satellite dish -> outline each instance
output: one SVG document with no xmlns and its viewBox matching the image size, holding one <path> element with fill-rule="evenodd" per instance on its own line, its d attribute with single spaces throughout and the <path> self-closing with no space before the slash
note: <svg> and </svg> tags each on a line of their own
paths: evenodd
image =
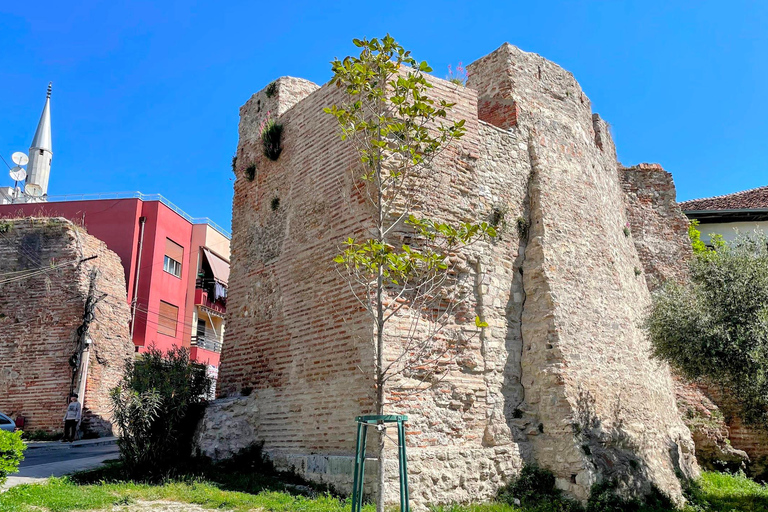
<svg viewBox="0 0 768 512">
<path fill-rule="evenodd" d="M 26 179 L 27 174 L 25 170 L 20 166 L 14 166 L 10 171 L 10 177 L 15 181 L 22 181 Z"/>
<path fill-rule="evenodd" d="M 11 157 L 12 161 L 19 166 L 22 166 L 27 165 L 28 161 L 29 163 L 29 158 L 25 153 L 21 152 L 14 152 Z"/>
<path fill-rule="evenodd" d="M 32 197 L 39 197 L 43 195 L 43 191 L 41 186 L 33 183 L 29 183 L 25 185 L 24 193 Z"/>
</svg>

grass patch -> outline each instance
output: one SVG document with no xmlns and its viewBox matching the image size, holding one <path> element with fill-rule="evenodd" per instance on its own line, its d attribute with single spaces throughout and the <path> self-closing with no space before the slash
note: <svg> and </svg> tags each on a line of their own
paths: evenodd
<svg viewBox="0 0 768 512">
<path fill-rule="evenodd" d="M 54 478 L 43 484 L 17 486 L 0 495 L 0 512 L 61 512 L 106 509 L 119 505 L 129 505 L 138 501 L 171 501 L 198 505 L 204 508 L 242 512 L 258 509 L 270 512 L 346 512 L 352 507 L 348 500 L 311 487 L 299 485 L 282 477 L 252 471 L 214 466 L 215 470 L 195 469 L 194 473 L 182 479 L 156 485 L 121 480 L 121 469 L 119 464 L 112 463 L 103 468 L 63 478 Z M 768 488 L 741 475 L 707 472 L 690 492 L 691 503 L 684 512 L 768 512 Z M 528 501 L 528 505 L 520 507 L 498 502 L 434 507 L 433 512 L 541 512 L 560 511 L 549 500 L 544 499 L 537 503 Z M 640 508 L 648 512 L 672 512 L 667 508 Z M 374 505 L 365 505 L 364 512 L 374 512 Z"/>
</svg>

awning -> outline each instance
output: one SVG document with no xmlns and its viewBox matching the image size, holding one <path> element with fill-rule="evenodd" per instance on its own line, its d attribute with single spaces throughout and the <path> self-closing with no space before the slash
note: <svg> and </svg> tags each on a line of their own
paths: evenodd
<svg viewBox="0 0 768 512">
<path fill-rule="evenodd" d="M 227 286 L 230 271 L 230 267 L 229 263 L 213 253 L 207 248 L 203 247 L 204 253 L 213 273 L 215 279 Z"/>
</svg>

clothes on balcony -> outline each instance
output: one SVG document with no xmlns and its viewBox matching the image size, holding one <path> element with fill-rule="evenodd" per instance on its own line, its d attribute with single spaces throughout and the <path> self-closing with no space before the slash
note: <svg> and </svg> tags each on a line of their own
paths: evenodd
<svg viewBox="0 0 768 512">
<path fill-rule="evenodd" d="M 213 292 L 213 301 L 219 301 L 226 302 L 227 292 L 227 287 L 223 284 L 215 280 Z"/>
</svg>

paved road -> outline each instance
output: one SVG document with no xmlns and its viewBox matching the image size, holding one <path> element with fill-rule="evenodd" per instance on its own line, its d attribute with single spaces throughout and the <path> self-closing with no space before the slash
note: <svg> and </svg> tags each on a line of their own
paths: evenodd
<svg viewBox="0 0 768 512">
<path fill-rule="evenodd" d="M 19 484 L 40 482 L 51 476 L 60 476 L 74 472 L 98 467 L 106 460 L 118 458 L 118 447 L 114 444 L 110 445 L 82 446 L 74 448 L 54 446 L 49 449 L 28 449 L 25 453 L 25 460 L 20 464 L 19 472 L 9 476 L 7 481 L 3 488 L 9 488 Z"/>
</svg>

